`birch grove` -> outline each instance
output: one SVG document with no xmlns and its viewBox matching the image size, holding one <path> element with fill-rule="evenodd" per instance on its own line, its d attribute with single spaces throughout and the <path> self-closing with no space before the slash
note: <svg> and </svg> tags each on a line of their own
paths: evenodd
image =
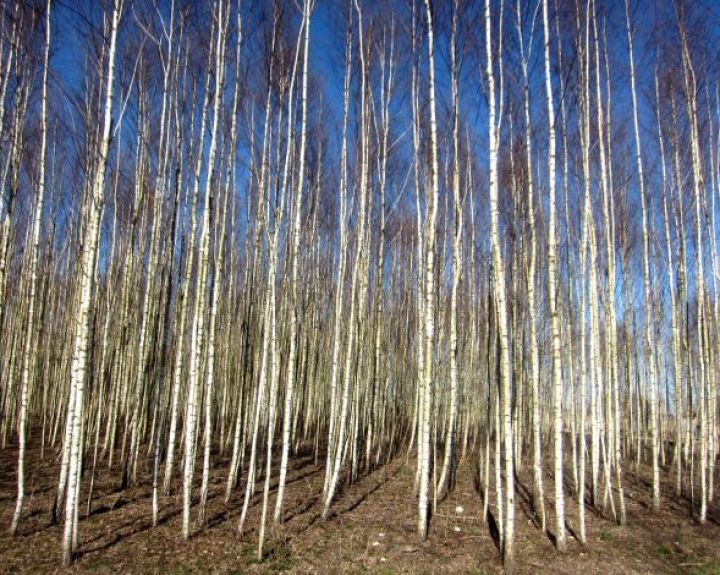
<svg viewBox="0 0 720 575">
<path fill-rule="evenodd" d="M 700 4 L 684 0 L 602 2 L 598 0 L 371 1 L 109 0 L 101 3 L 4 0 L 0 22 L 0 442 L 12 466 L 8 538 L 30 533 L 37 513 L 57 527 L 65 567 L 80 559 L 91 543 L 85 530 L 107 489 L 153 491 L 142 501 L 153 530 L 178 515 L 178 537 L 192 541 L 231 516 L 235 539 L 251 542 L 260 565 L 297 520 L 299 485 L 313 485 L 306 504 L 327 527 L 343 518 L 348 490 L 392 469 L 411 478 L 404 500 L 418 545 L 432 547 L 444 535 L 434 525 L 470 490 L 507 573 L 523 560 L 526 527 L 567 557 L 590 545 L 596 520 L 632 530 L 638 516 L 682 508 L 698 526 L 715 522 L 720 348 L 720 266 L 717 244 L 720 197 L 720 85 L 715 48 L 719 33 Z M 40 507 L 35 495 L 41 472 L 52 475 L 52 505 Z M 638 496 L 650 504 L 637 512 Z"/>
</svg>

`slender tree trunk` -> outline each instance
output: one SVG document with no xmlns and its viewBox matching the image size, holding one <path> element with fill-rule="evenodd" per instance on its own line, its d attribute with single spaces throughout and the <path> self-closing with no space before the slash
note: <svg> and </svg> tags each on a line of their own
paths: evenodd
<svg viewBox="0 0 720 575">
<path fill-rule="evenodd" d="M 68 403 L 67 420 L 70 421 L 64 441 L 69 447 L 68 470 L 68 484 L 66 492 L 65 521 L 63 536 L 63 562 L 67 566 L 71 563 L 75 549 L 77 533 L 78 494 L 81 469 L 81 438 L 84 413 L 84 389 L 87 366 L 91 315 L 90 308 L 94 286 L 94 273 L 99 243 L 100 218 L 104 199 L 105 174 L 111 137 L 113 92 L 114 84 L 117 33 L 122 7 L 122 0 L 116 0 L 113 5 L 110 21 L 107 73 L 105 80 L 105 91 L 103 128 L 94 176 L 88 199 L 87 216 L 80 269 L 78 309 L 76 315 L 78 323 L 75 336 L 71 373 L 71 399 Z"/>
<path fill-rule="evenodd" d="M 290 347 L 288 359 L 287 377 L 285 387 L 285 399 L 282 436 L 283 437 L 278 488 L 274 517 L 274 523 L 282 522 L 283 503 L 291 439 L 291 431 L 293 390 L 295 381 L 295 367 L 297 352 L 297 326 L 300 312 L 298 288 L 300 257 L 299 253 L 303 202 L 303 193 L 305 170 L 305 160 L 307 132 L 307 107 L 309 44 L 311 12 L 311 0 L 304 0 L 303 11 L 303 30 L 304 36 L 303 59 L 303 76 L 302 89 L 300 147 L 298 158 L 298 177 L 295 198 L 292 247 L 292 284 L 293 308 L 290 318 Z"/>
<path fill-rule="evenodd" d="M 560 317 L 558 313 L 556 235 L 556 169 L 555 116 L 550 63 L 550 32 L 548 10 L 548 0 L 543 0 L 544 59 L 546 96 L 549 135 L 548 146 L 549 204 L 548 253 L 548 295 L 551 319 L 551 334 L 554 411 L 554 467 L 556 526 L 556 548 L 563 553 L 566 547 L 564 503 L 563 480 L 563 423 L 562 404 L 563 392 L 562 369 L 562 357 L 560 349 Z"/>
<path fill-rule="evenodd" d="M 49 57 L 51 38 L 51 0 L 48 0 L 46 5 L 44 61 L 42 81 L 41 120 L 41 142 L 39 166 L 39 180 L 33 215 L 31 249 L 29 257 L 29 287 L 26 331 L 23 355 L 22 375 L 18 421 L 18 457 L 17 500 L 10 528 L 11 535 L 16 535 L 22 511 L 25 493 L 25 461 L 28 408 L 28 398 L 31 374 L 35 371 L 37 351 L 34 345 L 36 295 L 37 291 L 40 230 L 42 223 L 45 194 L 45 165 L 47 149 L 47 102 L 49 66 Z"/>
</svg>

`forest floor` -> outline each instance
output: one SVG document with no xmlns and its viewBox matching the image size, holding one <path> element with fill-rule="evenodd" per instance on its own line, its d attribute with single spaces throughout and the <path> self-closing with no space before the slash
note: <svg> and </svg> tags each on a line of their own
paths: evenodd
<svg viewBox="0 0 720 575">
<path fill-rule="evenodd" d="M 182 540 L 180 483 L 176 483 L 173 496 L 161 498 L 159 527 L 152 528 L 150 464 L 148 460 L 141 487 L 118 490 L 118 469 L 110 475 L 105 464 L 99 471 L 91 514 L 86 516 L 86 498 L 81 507 L 77 561 L 70 569 L 61 569 L 61 526 L 50 524 L 50 513 L 59 465 L 48 455 L 42 463 L 36 446 L 29 451 L 28 496 L 19 535 L 13 539 L 7 534 L 15 499 L 16 452 L 12 447 L 0 451 L 0 573 L 209 573 L 326 572 L 423 573 L 502 573 L 493 516 L 485 524 L 482 519 L 482 492 L 469 459 L 460 464 L 455 491 L 437 505 L 427 542 L 420 543 L 415 534 L 417 506 L 413 493 L 414 459 L 401 456 L 343 489 L 333 506 L 334 513 L 326 522 L 322 519 L 321 493 L 324 469 L 309 456 L 294 456 L 286 490 L 286 522 L 268 536 L 265 560 L 256 561 L 257 529 L 262 499 L 262 476 L 259 480 L 244 535 L 238 538 L 237 526 L 244 490 L 244 476 L 227 506 L 223 501 L 226 460 L 217 461 L 208 503 L 206 528 L 196 528 L 189 541 Z M 689 515 L 689 502 L 668 495 L 675 491 L 668 477 L 659 514 L 651 513 L 647 468 L 626 474 L 627 527 L 615 525 L 609 507 L 603 515 L 587 506 L 587 546 L 581 546 L 573 535 L 577 527 L 577 503 L 567 496 L 568 550 L 563 554 L 556 553 L 553 543 L 552 484 L 550 476 L 545 477 L 550 535 L 544 535 L 534 523 L 527 496 L 531 483 L 531 469 L 525 466 L 519 475 L 516 514 L 516 572 L 521 574 L 550 573 L 582 574 L 653 573 L 720 574 L 720 519 L 711 505 L 707 525 L 700 527 Z M 86 484 L 81 493 L 87 498 Z"/>
</svg>

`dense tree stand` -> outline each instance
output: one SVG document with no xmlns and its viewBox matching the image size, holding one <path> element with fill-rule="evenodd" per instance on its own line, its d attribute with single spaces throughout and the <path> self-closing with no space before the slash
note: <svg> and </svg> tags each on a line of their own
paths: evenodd
<svg viewBox="0 0 720 575">
<path fill-rule="evenodd" d="M 716 476 L 720 358 L 720 84 L 718 15 L 708 3 L 685 0 L 471 0 L 259 0 L 0 0 L 0 504 L 2 572 L 44 572 L 59 569 L 154 571 L 350 570 L 556 572 L 715 572 L 720 565 Z"/>
</svg>

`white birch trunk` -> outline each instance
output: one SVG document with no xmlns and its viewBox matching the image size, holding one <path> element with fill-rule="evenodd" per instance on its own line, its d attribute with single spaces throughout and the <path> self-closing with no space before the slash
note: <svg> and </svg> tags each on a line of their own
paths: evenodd
<svg viewBox="0 0 720 575">
<path fill-rule="evenodd" d="M 37 352 L 34 346 L 36 294 L 37 293 L 39 246 L 45 195 L 45 166 L 47 146 L 47 102 L 50 46 L 51 40 L 51 0 L 46 3 L 44 62 L 42 81 L 41 122 L 41 143 L 39 163 L 39 179 L 32 226 L 31 252 L 29 256 L 29 286 L 27 320 L 22 369 L 19 413 L 18 418 L 18 457 L 17 500 L 10 528 L 11 535 L 16 535 L 22 511 L 25 492 L 25 462 L 28 398 L 31 375 L 34 371 Z"/>
<path fill-rule="evenodd" d="M 117 0 L 113 5 L 110 21 L 107 73 L 105 80 L 104 118 L 96 167 L 88 201 L 87 219 L 84 235 L 84 240 L 80 266 L 79 303 L 76 316 L 78 323 L 74 340 L 74 348 L 71 372 L 72 401 L 68 403 L 69 432 L 64 439 L 69 447 L 68 470 L 68 484 L 66 492 L 65 517 L 63 536 L 63 561 L 66 566 L 70 564 L 73 558 L 76 537 L 79 483 L 81 466 L 81 438 L 84 413 L 84 389 L 87 367 L 91 315 L 90 308 L 94 286 L 94 273 L 98 250 L 100 219 L 104 197 L 105 174 L 111 137 L 117 32 L 122 8 L 122 0 Z"/>
</svg>

